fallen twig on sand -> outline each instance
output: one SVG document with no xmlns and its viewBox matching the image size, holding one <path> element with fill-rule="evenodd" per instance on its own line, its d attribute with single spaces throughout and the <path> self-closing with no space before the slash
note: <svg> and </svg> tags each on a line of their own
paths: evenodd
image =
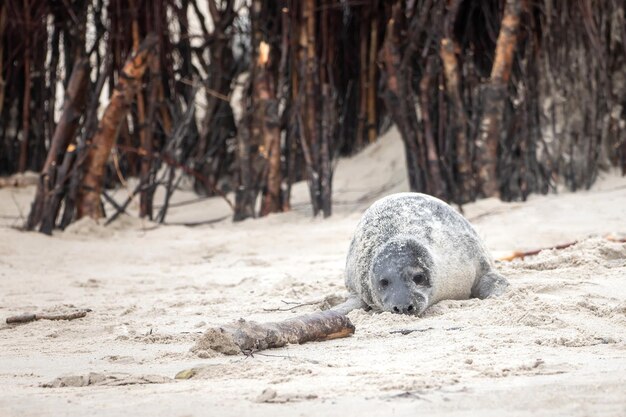
<svg viewBox="0 0 626 417">
<path fill-rule="evenodd" d="M 429 331 L 435 329 L 432 327 L 427 327 L 429 328 L 415 329 L 403 329 L 391 331 L 388 333 L 392 334 L 396 334 L 407 335 L 414 332 L 424 332 Z"/>
<path fill-rule="evenodd" d="M 333 294 L 320 299 L 304 302 L 293 302 L 289 301 L 281 300 L 282 303 L 286 305 L 290 305 L 290 307 L 265 308 L 262 310 L 268 312 L 281 311 L 291 311 L 303 307 L 307 306 L 318 305 L 321 310 L 326 310 L 330 309 L 346 300 L 341 296 Z"/>
<path fill-rule="evenodd" d="M 55 314 L 39 313 L 27 313 L 20 315 L 8 317 L 6 320 L 6 324 L 21 324 L 30 322 L 38 320 L 72 320 L 80 318 L 85 317 L 87 313 L 93 311 L 90 309 L 84 309 L 82 310 L 75 311 L 68 313 Z"/>
<path fill-rule="evenodd" d="M 573 241 L 549 247 L 526 251 L 515 251 L 509 254 L 497 258 L 497 260 L 502 261 L 511 261 L 515 259 L 524 259 L 525 257 L 532 256 L 536 255 L 545 250 L 559 250 L 567 248 L 573 246 L 581 241 Z M 626 243 L 626 238 L 619 237 L 611 235 L 608 235 L 603 238 L 612 242 Z"/>
<path fill-rule="evenodd" d="M 312 341 L 321 341 L 347 337 L 354 333 L 355 327 L 346 316 L 335 311 L 329 310 L 300 316 L 279 322 L 265 323 L 257 323 L 241 319 L 232 324 L 207 330 L 201 338 L 191 350 L 201 356 L 203 351 L 213 351 L 231 355 L 242 353 L 249 354 L 265 349 L 281 347 L 287 344 L 300 344 Z"/>
<path fill-rule="evenodd" d="M 411 329 L 401 329 L 388 332 L 391 334 L 397 334 L 406 335 L 410 334 L 414 332 L 424 332 L 436 329 L 432 327 L 427 327 L 429 328 Z M 446 331 L 450 331 L 461 330 L 464 328 L 460 327 L 452 327 L 444 329 Z"/>
<path fill-rule="evenodd" d="M 288 304 L 295 304 L 290 307 L 280 308 L 265 308 L 262 310 L 267 312 L 282 311 L 289 311 L 302 307 L 307 306 L 316 305 L 322 302 L 323 302 L 323 300 L 319 300 L 310 302 L 300 303 L 290 303 L 283 300 L 281 300 L 283 303 Z"/>
</svg>

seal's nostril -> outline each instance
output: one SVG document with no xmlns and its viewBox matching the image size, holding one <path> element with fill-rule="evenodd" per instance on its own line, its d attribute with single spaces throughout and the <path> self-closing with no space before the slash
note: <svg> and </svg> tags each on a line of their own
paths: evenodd
<svg viewBox="0 0 626 417">
<path fill-rule="evenodd" d="M 409 312 L 413 311 L 413 307 L 414 309 L 413 305 L 409 305 L 407 309 L 408 313 Z"/>
<path fill-rule="evenodd" d="M 394 306 L 393 308 L 394 312 L 398 313 L 400 312 L 397 306 Z"/>
</svg>

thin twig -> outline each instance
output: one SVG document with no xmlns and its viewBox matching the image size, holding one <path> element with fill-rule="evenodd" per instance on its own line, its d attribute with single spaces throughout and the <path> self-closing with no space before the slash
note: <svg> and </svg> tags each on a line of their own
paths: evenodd
<svg viewBox="0 0 626 417">
<path fill-rule="evenodd" d="M 403 329 L 391 331 L 388 333 L 392 334 L 396 334 L 407 335 L 414 332 L 424 332 L 429 331 L 435 329 L 432 327 L 427 327 L 429 328 L 417 329 Z"/>
</svg>

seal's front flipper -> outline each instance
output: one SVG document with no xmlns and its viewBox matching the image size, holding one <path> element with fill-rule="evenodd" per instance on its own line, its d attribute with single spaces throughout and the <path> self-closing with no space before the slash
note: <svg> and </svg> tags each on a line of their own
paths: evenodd
<svg viewBox="0 0 626 417">
<path fill-rule="evenodd" d="M 495 272 L 491 271 L 476 280 L 471 291 L 471 296 L 475 298 L 484 299 L 490 297 L 496 297 L 501 295 L 506 291 L 509 286 L 507 279 Z"/>
<path fill-rule="evenodd" d="M 345 315 L 354 310 L 359 309 L 365 309 L 366 311 L 370 307 L 357 296 L 352 293 L 349 298 L 343 303 L 333 307 L 331 310 L 336 311 L 340 313 Z"/>
</svg>

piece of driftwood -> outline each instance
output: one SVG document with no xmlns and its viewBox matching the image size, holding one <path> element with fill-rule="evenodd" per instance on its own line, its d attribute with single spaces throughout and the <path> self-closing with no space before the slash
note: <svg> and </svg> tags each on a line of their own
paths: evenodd
<svg viewBox="0 0 626 417">
<path fill-rule="evenodd" d="M 68 313 L 57 314 L 35 313 L 27 313 L 20 315 L 8 317 L 6 320 L 6 324 L 21 324 L 30 322 L 38 320 L 71 320 L 80 318 L 85 317 L 87 313 L 91 311 L 89 308 L 84 310 L 80 310 Z"/>
<path fill-rule="evenodd" d="M 253 353 L 265 349 L 282 347 L 288 344 L 300 344 L 312 341 L 321 341 L 347 337 L 354 333 L 355 327 L 345 315 L 329 310 L 300 316 L 279 322 L 258 323 L 241 319 L 232 324 L 210 329 L 205 332 L 201 338 L 191 350 L 197 354 L 208 351 L 220 352 L 229 355 Z"/>
</svg>

